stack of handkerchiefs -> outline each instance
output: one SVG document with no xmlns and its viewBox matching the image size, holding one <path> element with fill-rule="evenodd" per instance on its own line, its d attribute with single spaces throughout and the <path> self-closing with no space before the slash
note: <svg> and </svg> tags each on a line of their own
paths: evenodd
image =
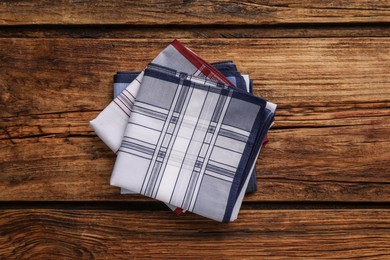
<svg viewBox="0 0 390 260">
<path fill-rule="evenodd" d="M 245 192 L 256 192 L 256 181 L 255 164 L 268 130 L 273 122 L 276 105 L 252 94 L 252 82 L 247 75 L 241 75 L 231 61 L 220 62 L 209 64 L 181 43 L 176 40 L 166 47 L 141 73 L 121 72 L 114 75 L 114 99 L 90 124 L 99 137 L 104 141 L 117 156 L 110 183 L 121 188 L 121 193 L 139 193 L 164 202 L 175 212 L 190 211 L 208 218 L 223 222 L 234 221 L 237 217 Z"/>
</svg>

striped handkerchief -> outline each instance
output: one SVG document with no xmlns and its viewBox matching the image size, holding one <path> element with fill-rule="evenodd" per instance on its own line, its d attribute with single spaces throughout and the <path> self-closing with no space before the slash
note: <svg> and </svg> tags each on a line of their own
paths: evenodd
<svg viewBox="0 0 390 260">
<path fill-rule="evenodd" d="M 132 112 L 132 107 L 142 81 L 143 75 L 143 71 L 102 111 L 94 120 L 90 121 L 90 125 L 103 142 L 113 151 L 117 152 L 120 146 L 127 123 Z M 202 77 L 206 77 L 212 79 L 234 86 L 224 75 L 179 42 L 179 41 L 175 40 L 170 44 L 153 60 L 154 63 L 162 65 L 169 66 L 174 69 L 179 69 L 184 72 Z M 169 208 L 174 209 L 171 205 L 167 205 Z M 133 191 L 125 191 L 125 193 L 129 193 Z"/>
<path fill-rule="evenodd" d="M 137 95 L 143 76 L 143 72 L 137 76 L 135 80 L 128 85 L 95 119 L 90 122 L 90 126 L 94 129 L 95 133 L 101 138 L 112 151 L 117 152 L 120 146 L 125 129 L 132 110 L 133 103 Z M 175 40 L 158 55 L 152 62 L 164 66 L 168 66 L 173 69 L 182 71 L 186 73 L 215 80 L 229 85 L 234 86 L 223 74 L 202 59 L 193 52 L 180 43 L 179 41 Z"/>
<path fill-rule="evenodd" d="M 217 69 L 225 76 L 234 84 L 240 89 L 244 90 L 252 94 L 251 82 L 248 75 L 241 75 L 238 71 L 236 66 L 232 61 L 228 60 L 229 61 L 223 61 L 211 63 L 212 66 Z M 113 97 L 116 98 L 141 72 L 118 72 L 114 77 L 114 84 Z M 257 191 L 257 184 L 256 173 L 255 169 L 254 169 L 250 180 L 245 193 L 252 193 Z M 134 194 L 134 192 L 125 189 L 121 189 L 121 194 Z"/>
<path fill-rule="evenodd" d="M 205 78 L 194 76 L 155 64 L 150 64 L 145 70 L 139 91 L 121 143 L 111 179 L 111 184 L 137 192 L 217 221 L 229 222 L 236 219 L 247 186 L 264 138 L 272 122 L 276 105 L 225 84 Z"/>
</svg>

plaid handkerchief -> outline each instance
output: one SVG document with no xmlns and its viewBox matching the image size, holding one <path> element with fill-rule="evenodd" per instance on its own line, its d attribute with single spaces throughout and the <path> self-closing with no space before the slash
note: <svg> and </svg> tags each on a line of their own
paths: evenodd
<svg viewBox="0 0 390 260">
<path fill-rule="evenodd" d="M 129 119 L 118 153 L 110 184 L 131 190 L 218 221 L 228 222 L 236 219 L 247 186 L 264 138 L 272 122 L 276 105 L 220 82 L 194 76 L 154 64 L 150 64 L 145 71 L 139 92 L 133 106 L 132 115 Z"/>
<path fill-rule="evenodd" d="M 240 89 L 244 90 L 252 94 L 251 82 L 248 75 L 241 75 L 238 71 L 236 66 L 232 61 L 228 60 L 229 61 L 223 61 L 212 63 L 210 64 L 219 71 L 225 76 L 234 84 Z M 137 77 L 140 72 L 118 72 L 114 77 L 114 99 Z M 250 180 L 246 190 L 247 193 L 252 193 L 257 191 L 257 184 L 256 173 L 255 169 L 254 169 Z M 121 194 L 134 194 L 134 192 L 125 189 L 121 189 Z"/>
<path fill-rule="evenodd" d="M 127 123 L 131 113 L 133 104 L 138 92 L 143 76 L 143 72 L 141 72 L 95 119 L 90 122 L 90 125 L 101 139 L 112 151 L 117 152 L 120 146 Z M 153 61 L 153 62 L 157 64 L 169 66 L 175 69 L 179 69 L 190 74 L 198 75 L 200 77 L 205 77 L 234 86 L 224 75 L 179 42 L 180 41 L 175 40 L 158 55 Z M 126 193 L 130 193 L 131 191 L 122 189 Z M 167 205 L 169 208 L 174 209 L 171 205 Z M 127 75 L 121 75 L 125 77 Z"/>
<path fill-rule="evenodd" d="M 90 122 L 90 126 L 94 129 L 95 132 L 110 149 L 115 152 L 119 149 L 127 122 L 132 110 L 133 103 L 137 95 L 143 77 L 143 73 L 140 73 L 133 82 L 131 82 L 121 94 L 116 97 L 95 119 Z M 223 74 L 202 59 L 193 52 L 180 43 L 179 41 L 175 40 L 158 55 L 152 62 L 164 66 L 168 66 L 174 69 L 178 70 L 201 77 L 206 77 L 229 85 L 234 86 Z"/>
</svg>

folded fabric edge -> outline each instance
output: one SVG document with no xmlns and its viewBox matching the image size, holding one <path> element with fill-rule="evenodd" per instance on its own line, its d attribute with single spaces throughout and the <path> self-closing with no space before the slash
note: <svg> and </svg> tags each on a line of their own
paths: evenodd
<svg viewBox="0 0 390 260">
<path fill-rule="evenodd" d="M 249 177 L 244 175 L 247 174 L 253 169 L 259 154 L 266 135 L 270 127 L 272 121 L 273 115 L 272 111 L 269 110 L 270 118 L 265 115 L 267 109 L 265 104 L 263 111 L 262 109 L 258 114 L 255 120 L 253 128 L 255 131 L 251 132 L 248 141 L 247 147 L 245 147 L 244 154 L 249 157 L 245 165 L 241 165 L 241 171 L 236 175 L 232 185 L 228 200 L 228 204 L 226 208 L 225 215 L 223 219 L 223 222 L 227 223 L 231 221 L 233 211 L 237 203 L 241 205 L 242 201 L 239 201 L 241 192 L 245 189 L 247 184 L 250 181 L 246 179 Z"/>
<path fill-rule="evenodd" d="M 235 85 L 230 81 L 220 72 L 213 67 L 207 62 L 204 60 L 192 50 L 185 46 L 179 41 L 176 39 L 170 44 L 174 47 L 185 57 L 191 62 L 201 71 L 205 71 L 204 74 L 206 75 L 210 75 L 210 78 L 214 78 L 219 81 L 231 86 L 235 87 Z"/>
</svg>

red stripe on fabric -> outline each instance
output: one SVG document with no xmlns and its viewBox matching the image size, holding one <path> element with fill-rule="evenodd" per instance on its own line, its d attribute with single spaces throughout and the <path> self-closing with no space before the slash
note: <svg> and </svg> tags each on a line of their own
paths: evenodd
<svg viewBox="0 0 390 260">
<path fill-rule="evenodd" d="M 200 57 L 197 54 L 190 50 L 177 40 L 175 40 L 170 44 L 174 47 L 186 58 L 207 77 L 213 73 L 214 73 L 217 78 L 220 82 L 224 83 L 230 86 L 236 87 L 232 82 L 227 79 L 224 75 Z M 202 69 L 202 65 L 206 67 Z"/>
<path fill-rule="evenodd" d="M 177 207 L 173 212 L 177 215 L 179 215 L 183 213 L 183 209 Z"/>
<path fill-rule="evenodd" d="M 117 104 L 115 100 L 112 101 L 125 113 L 129 118 L 130 116 L 118 103 Z"/>
<path fill-rule="evenodd" d="M 131 93 L 131 92 L 126 89 L 123 89 L 127 92 L 135 99 L 135 98 Z M 139 82 L 139 81 L 138 80 L 138 82 Z"/>
<path fill-rule="evenodd" d="M 133 105 L 133 101 L 123 92 L 120 94 L 122 95 L 129 101 L 131 105 Z"/>
<path fill-rule="evenodd" d="M 130 107 L 129 107 L 124 103 L 126 102 L 124 102 L 120 99 L 118 97 L 118 99 L 127 109 L 131 111 Z"/>
<path fill-rule="evenodd" d="M 263 145 L 267 144 L 269 141 L 270 140 L 266 137 L 268 136 L 266 136 L 263 141 Z"/>
<path fill-rule="evenodd" d="M 203 73 L 201 74 L 208 75 L 209 78 L 213 80 L 217 80 L 218 81 L 226 84 L 224 81 L 224 79 L 222 79 L 208 68 L 207 67 L 203 67 L 203 68 L 199 70 Z M 237 86 L 234 85 L 230 85 L 234 83 L 231 83 L 227 85 L 229 85 L 235 87 Z"/>
</svg>

